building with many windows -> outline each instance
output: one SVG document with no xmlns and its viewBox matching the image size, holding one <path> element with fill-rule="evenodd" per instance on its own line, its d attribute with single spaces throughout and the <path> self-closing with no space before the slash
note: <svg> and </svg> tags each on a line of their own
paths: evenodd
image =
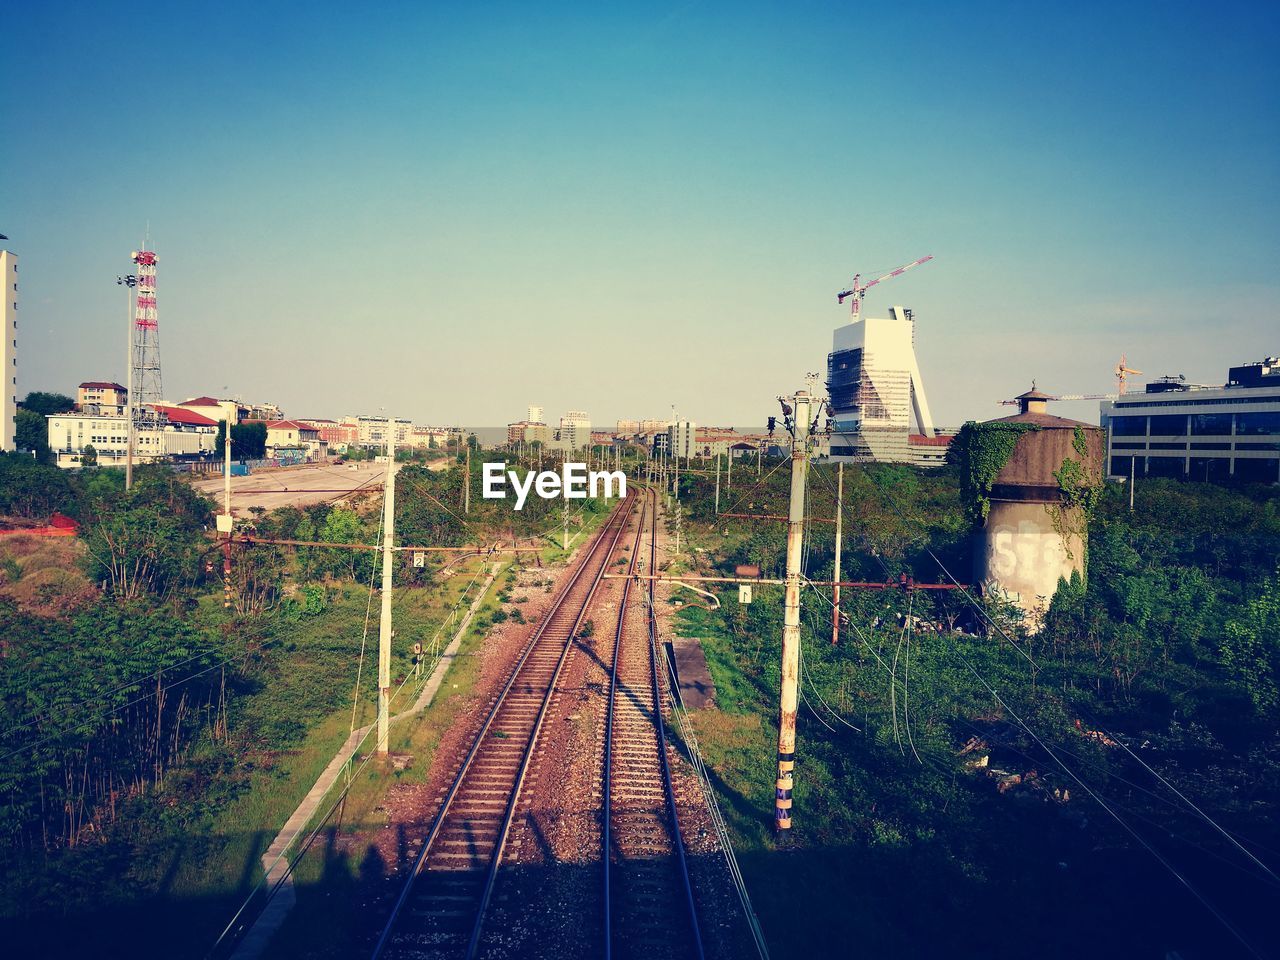
<svg viewBox="0 0 1280 960">
<path fill-rule="evenodd" d="M 205 458 L 215 455 L 218 422 L 177 405 L 143 405 L 139 413 L 139 423 L 134 436 L 134 458 L 137 463 Z M 74 412 L 48 415 L 48 444 L 61 467 L 79 467 L 86 447 L 93 447 L 99 466 L 124 466 L 127 452 L 128 417 L 112 413 L 108 414 Z"/>
<path fill-rule="evenodd" d="M 587 414 L 582 411 L 568 411 L 560 418 L 559 428 L 553 441 L 553 445 L 566 451 L 583 450 L 589 448 L 591 441 L 591 425 Z"/>
<path fill-rule="evenodd" d="M 1199 481 L 1280 483 L 1280 359 L 1268 358 L 1263 361 L 1230 368 L 1225 386 L 1205 386 L 1186 383 L 1182 378 L 1166 378 L 1147 384 L 1145 392 L 1125 395 L 1101 404 L 1101 424 L 1107 431 L 1107 470 L 1109 477 L 1172 477 Z"/>
<path fill-rule="evenodd" d="M 126 387 L 111 381 L 87 381 L 78 384 L 76 406 L 79 411 L 104 415 L 126 416 L 127 392 Z"/>
<path fill-rule="evenodd" d="M 836 328 L 833 333 L 833 352 L 829 354 L 827 383 L 833 431 L 825 454 L 834 460 L 861 462 L 896 462 L 935 467 L 944 463 L 951 436 L 935 430 L 915 352 L 915 328 L 912 310 L 893 305 L 888 318 L 863 318 Z"/>
</svg>

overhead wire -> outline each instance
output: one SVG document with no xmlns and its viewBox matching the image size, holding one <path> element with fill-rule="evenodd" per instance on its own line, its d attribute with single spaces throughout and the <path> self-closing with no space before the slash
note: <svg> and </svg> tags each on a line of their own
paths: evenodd
<svg viewBox="0 0 1280 960">
<path fill-rule="evenodd" d="M 1113 809 L 1107 801 L 1065 763 L 1001 696 L 998 692 L 958 649 L 953 647 L 952 651 L 993 698 L 1064 772 L 1082 788 L 1128 833 L 1136 840 L 1216 918 L 1246 950 L 1255 956 L 1262 956 L 1236 927 L 1179 871 Z M 1006 632 L 954 577 L 928 545 L 924 549 L 946 576 L 986 621 L 1035 669 L 1039 666 L 1032 655 L 1009 637 Z M 906 517 L 894 499 L 877 483 L 873 482 L 884 494 L 884 499 L 903 521 L 907 522 Z"/>
</svg>

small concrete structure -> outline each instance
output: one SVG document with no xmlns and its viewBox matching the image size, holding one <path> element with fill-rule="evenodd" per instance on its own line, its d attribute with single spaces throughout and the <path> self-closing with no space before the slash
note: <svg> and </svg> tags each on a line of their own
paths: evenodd
<svg viewBox="0 0 1280 960">
<path fill-rule="evenodd" d="M 1061 578 L 1069 581 L 1073 573 L 1085 574 L 1088 521 L 1079 505 L 1069 503 L 1060 478 L 1068 461 L 1080 464 L 1082 479 L 1090 485 L 1100 485 L 1104 435 L 1098 427 L 1047 414 L 1047 402 L 1055 398 L 1033 389 L 1019 396 L 1020 413 L 991 423 L 1025 424 L 1034 427 L 1020 436 L 1010 457 L 995 479 L 989 497 L 989 512 L 984 526 L 975 533 L 975 575 L 985 594 L 1004 598 L 1024 610 L 1024 622 L 1032 631 L 1039 628 Z"/>
</svg>

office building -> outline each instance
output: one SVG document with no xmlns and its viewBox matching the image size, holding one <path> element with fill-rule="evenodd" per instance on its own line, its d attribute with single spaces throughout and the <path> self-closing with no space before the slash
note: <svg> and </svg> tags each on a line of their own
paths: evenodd
<svg viewBox="0 0 1280 960">
<path fill-rule="evenodd" d="M 1171 477 L 1198 481 L 1280 483 L 1280 359 L 1273 357 L 1231 368 L 1223 386 L 1192 385 L 1183 378 L 1166 377 L 1147 384 L 1143 393 L 1131 393 L 1101 403 L 1101 424 L 1107 431 L 1107 472 L 1112 478 Z"/>
<path fill-rule="evenodd" d="M 894 305 L 888 319 L 868 317 L 838 326 L 833 333 L 833 351 L 828 357 L 828 386 L 833 424 L 830 446 L 831 459 L 867 462 L 929 463 L 939 461 L 939 448 L 945 455 L 945 444 L 936 444 L 936 435 L 914 349 L 914 319 L 911 311 Z"/>
</svg>

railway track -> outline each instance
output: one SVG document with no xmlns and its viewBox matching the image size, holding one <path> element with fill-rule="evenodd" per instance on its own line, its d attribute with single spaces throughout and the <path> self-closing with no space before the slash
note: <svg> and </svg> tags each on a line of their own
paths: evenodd
<svg viewBox="0 0 1280 960">
<path fill-rule="evenodd" d="M 632 591 L 633 578 L 624 582 L 615 633 L 604 745 L 602 843 L 605 958 L 699 958 L 705 956 L 672 781 L 664 723 L 664 689 L 661 683 L 653 608 L 654 582 L 646 580 L 647 590 Z M 643 504 L 628 573 L 639 573 L 647 509 L 650 517 L 648 571 L 656 569 L 656 505 Z"/>
<path fill-rule="evenodd" d="M 626 501 L 616 508 L 526 645 L 508 679 L 482 723 L 436 815 L 376 945 L 373 957 L 452 960 L 476 956 L 502 858 L 537 742 L 560 673 L 632 510 Z"/>
</svg>

